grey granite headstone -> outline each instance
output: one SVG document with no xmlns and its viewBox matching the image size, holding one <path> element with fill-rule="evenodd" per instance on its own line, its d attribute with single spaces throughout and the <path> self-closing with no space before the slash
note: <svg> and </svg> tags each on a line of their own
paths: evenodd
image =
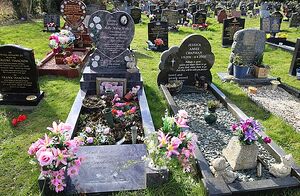
<svg viewBox="0 0 300 196">
<path fill-rule="evenodd" d="M 178 80 L 183 81 L 183 85 L 189 85 L 193 86 L 201 80 L 211 83 L 212 77 L 210 70 L 214 63 L 215 57 L 211 50 L 211 45 L 207 39 L 200 35 L 193 34 L 185 38 L 179 47 L 177 46 L 172 47 L 168 50 L 162 53 L 161 57 L 161 61 L 159 65 L 160 72 L 157 81 L 158 85 L 167 83 Z"/>
<path fill-rule="evenodd" d="M 134 54 L 128 49 L 132 40 L 134 36 L 134 22 L 131 16 L 125 12 L 117 12 L 111 13 L 107 11 L 101 10 L 92 14 L 88 23 L 88 27 L 90 36 L 92 40 L 96 45 L 96 49 L 90 57 L 88 64 L 91 68 L 91 70 L 115 69 L 124 70 L 126 69 L 127 61 L 126 59 L 130 59 Z"/>
<path fill-rule="evenodd" d="M 240 30 L 235 33 L 230 57 L 230 62 L 228 67 L 228 71 L 231 76 L 233 74 L 232 63 L 235 57 L 235 56 L 239 56 L 241 59 L 244 65 L 251 66 L 259 59 L 263 57 L 263 53 L 265 48 L 265 40 L 266 40 L 264 32 L 256 29 L 243 29 L 245 30 Z"/>
<path fill-rule="evenodd" d="M 280 32 L 281 22 L 279 17 L 275 17 L 272 16 L 265 18 L 260 18 L 260 30 L 264 31 L 266 33 L 276 34 L 276 33 Z"/>
<path fill-rule="evenodd" d="M 79 175 L 71 178 L 72 183 L 77 193 L 100 193 L 120 191 L 146 189 L 146 176 L 145 163 L 141 158 L 147 154 L 145 145 L 139 144 L 133 145 L 121 145 L 99 146 L 88 146 L 80 147 L 78 155 L 84 157 L 84 161 L 83 161 L 79 171 Z"/>
<path fill-rule="evenodd" d="M 177 10 L 164 9 L 163 11 L 162 9 L 162 12 L 161 21 L 166 22 L 168 22 L 169 26 L 176 26 L 178 22 L 179 18 L 179 15 Z"/>
<path fill-rule="evenodd" d="M 289 27 L 300 27 L 300 13 L 293 13 L 291 17 L 291 19 Z"/>
</svg>

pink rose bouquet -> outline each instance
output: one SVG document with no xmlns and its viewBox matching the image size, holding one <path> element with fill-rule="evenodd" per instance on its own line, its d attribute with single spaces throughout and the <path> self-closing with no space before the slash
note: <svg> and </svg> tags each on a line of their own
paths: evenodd
<svg viewBox="0 0 300 196">
<path fill-rule="evenodd" d="M 50 188 L 58 192 L 63 191 L 66 186 L 65 180 L 66 174 L 71 177 L 71 176 L 78 175 L 80 165 L 81 165 L 82 158 L 79 158 L 76 154 L 78 148 L 82 143 L 78 138 L 72 139 L 69 132 L 72 128 L 70 126 L 64 123 L 57 124 L 56 122 L 53 122 L 53 127 L 48 128 L 51 132 L 49 135 L 45 134 L 44 138 L 40 139 L 35 142 L 29 147 L 28 154 L 33 157 L 33 161 L 38 163 L 40 167 L 41 172 L 44 177 L 50 179 Z"/>
</svg>

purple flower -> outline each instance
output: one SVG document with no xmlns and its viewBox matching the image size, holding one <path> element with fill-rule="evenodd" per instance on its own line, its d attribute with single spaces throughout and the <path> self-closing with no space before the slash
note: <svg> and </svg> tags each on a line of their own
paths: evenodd
<svg viewBox="0 0 300 196">
<path fill-rule="evenodd" d="M 86 141 L 88 142 L 86 143 L 92 144 L 94 139 L 92 138 L 94 137 L 88 137 Z"/>
<path fill-rule="evenodd" d="M 272 142 L 270 141 L 272 141 L 270 137 L 266 137 L 262 140 L 267 144 Z"/>
<path fill-rule="evenodd" d="M 250 142 L 258 140 L 257 139 L 255 135 L 255 132 L 254 131 L 250 129 L 251 130 L 247 130 L 244 134 L 244 141 L 248 140 Z"/>
<path fill-rule="evenodd" d="M 231 127 L 232 132 L 233 131 L 237 131 L 235 130 L 239 127 L 238 126 L 237 124 L 233 124 Z"/>
</svg>

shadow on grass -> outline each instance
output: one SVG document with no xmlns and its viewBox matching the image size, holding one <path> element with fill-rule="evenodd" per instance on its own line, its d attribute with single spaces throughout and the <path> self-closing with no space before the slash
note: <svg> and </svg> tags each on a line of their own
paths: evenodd
<svg viewBox="0 0 300 196">
<path fill-rule="evenodd" d="M 146 54 L 142 53 L 138 51 L 135 51 L 134 53 L 137 58 L 140 59 L 152 59 L 154 58 Z"/>
</svg>

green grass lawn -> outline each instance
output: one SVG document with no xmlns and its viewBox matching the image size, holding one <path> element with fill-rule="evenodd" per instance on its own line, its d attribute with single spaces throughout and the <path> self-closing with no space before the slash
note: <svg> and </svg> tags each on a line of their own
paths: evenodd
<svg viewBox="0 0 300 196">
<path fill-rule="evenodd" d="M 40 87 L 45 93 L 45 98 L 37 108 L 31 112 L 22 112 L 10 109 L 0 109 L 0 195 L 38 195 L 37 179 L 39 174 L 37 168 L 29 164 L 29 158 L 27 154 L 28 146 L 38 138 L 43 136 L 47 132 L 46 127 L 51 125 L 52 121 L 65 120 L 68 114 L 79 88 L 79 78 L 75 79 L 66 79 L 62 77 L 44 76 L 40 78 Z M 182 27 L 178 33 L 169 33 L 169 47 L 180 44 L 183 39 L 188 35 L 192 33 L 201 34 L 209 40 L 216 58 L 215 64 L 212 69 L 214 83 L 233 101 L 248 115 L 256 118 L 264 125 L 268 133 L 278 144 L 284 148 L 286 152 L 292 153 L 297 163 L 300 164 L 300 134 L 297 133 L 281 119 L 257 107 L 236 84 L 228 83 L 222 83 L 216 74 L 221 71 L 226 71 L 230 52 L 230 48 L 222 48 L 221 43 L 221 35 L 222 25 L 217 23 L 216 19 L 212 18 L 208 18 L 209 27 L 207 31 L 195 31 L 190 28 Z M 158 66 L 160 59 L 160 53 L 146 50 L 147 30 L 147 22 L 145 17 L 143 17 L 144 23 L 136 25 L 135 32 L 135 37 L 131 46 L 135 51 L 138 59 L 138 65 L 142 73 L 148 100 L 152 116 L 156 127 L 161 126 L 161 119 L 167 106 L 162 94 L 156 84 L 156 79 L 159 71 Z M 41 60 L 50 50 L 48 46 L 48 38 L 50 34 L 42 32 L 43 26 L 41 21 L 0 27 L 0 44 L 15 44 L 34 49 L 35 55 L 37 61 Z M 172 174 L 170 182 L 155 189 L 147 189 L 143 191 L 126 193 L 120 193 L 120 195 L 204 195 L 205 192 L 202 184 L 196 177 L 182 173 L 180 170 L 172 169 Z M 271 66 L 271 75 L 281 77 L 283 82 L 300 89 L 300 81 L 295 78 L 288 75 L 292 54 L 280 50 L 276 50 L 266 47 L 264 58 L 264 63 Z M 288 23 L 283 22 L 282 29 L 288 33 L 288 39 L 294 41 L 300 34 L 300 30 L 294 28 L 288 29 Z M 28 119 L 20 124 L 16 127 L 12 127 L 10 122 L 12 118 L 17 116 L 22 113 L 28 114 Z M 246 28 L 259 27 L 259 19 L 246 19 Z"/>
</svg>

